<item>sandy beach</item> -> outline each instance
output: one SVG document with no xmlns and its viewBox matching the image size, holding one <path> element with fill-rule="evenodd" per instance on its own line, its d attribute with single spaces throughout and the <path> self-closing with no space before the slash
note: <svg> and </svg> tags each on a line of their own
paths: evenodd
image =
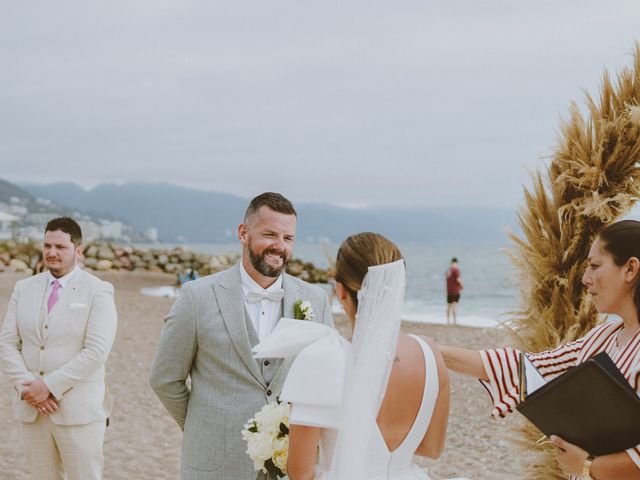
<svg viewBox="0 0 640 480">
<path fill-rule="evenodd" d="M 118 335 L 108 363 L 108 381 L 115 403 L 105 442 L 105 479 L 179 479 L 179 462 L 181 443 L 181 433 L 148 386 L 147 376 L 165 316 L 173 303 L 172 299 L 143 296 L 139 290 L 144 287 L 167 285 L 173 282 L 174 277 L 166 274 L 139 272 L 108 272 L 99 275 L 114 284 L 119 318 Z M 478 381 L 451 374 L 452 401 L 446 449 L 439 460 L 419 459 L 419 464 L 427 468 L 433 480 L 461 477 L 473 479 L 513 480 L 522 477 L 520 466 L 526 453 L 518 450 L 508 438 L 519 421 L 516 414 L 505 420 L 495 421 L 490 418 L 490 405 L 488 397 Z M 18 424 L 11 412 L 11 387 L 6 376 L 0 374 L 0 479 L 17 480 L 28 478 Z M 508 341 L 500 330 L 410 323 L 403 324 L 404 331 L 433 337 L 438 342 L 475 348 L 505 345 Z M 0 317 L 3 321 L 13 286 L 24 275 L 4 273 L 0 275 Z M 343 331 L 346 327 L 344 318 L 337 317 L 335 322 Z"/>
</svg>

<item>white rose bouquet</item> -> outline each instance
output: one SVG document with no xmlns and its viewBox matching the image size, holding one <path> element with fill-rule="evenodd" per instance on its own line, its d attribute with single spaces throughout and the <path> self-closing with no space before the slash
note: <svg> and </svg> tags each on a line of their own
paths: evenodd
<svg viewBox="0 0 640 480">
<path fill-rule="evenodd" d="M 242 437 L 247 443 L 247 453 L 253 462 L 256 471 L 263 471 L 271 476 L 280 478 L 286 475 L 287 458 L 289 441 L 289 422 L 290 406 L 287 402 L 276 401 L 264 406 L 254 417 L 248 420 L 242 431 Z"/>
</svg>

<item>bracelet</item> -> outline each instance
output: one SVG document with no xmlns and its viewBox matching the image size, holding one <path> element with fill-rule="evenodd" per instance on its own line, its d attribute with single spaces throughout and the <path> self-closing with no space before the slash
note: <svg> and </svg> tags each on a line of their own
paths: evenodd
<svg viewBox="0 0 640 480">
<path fill-rule="evenodd" d="M 594 480 L 592 476 L 590 474 L 591 466 L 594 460 L 595 460 L 595 456 L 589 455 L 585 460 L 583 466 L 581 477 L 584 480 Z"/>
</svg>

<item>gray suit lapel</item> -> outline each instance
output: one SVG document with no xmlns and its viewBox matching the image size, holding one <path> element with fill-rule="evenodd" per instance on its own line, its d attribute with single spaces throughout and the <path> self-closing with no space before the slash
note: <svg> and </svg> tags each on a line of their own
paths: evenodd
<svg viewBox="0 0 640 480">
<path fill-rule="evenodd" d="M 288 318 L 294 318 L 294 304 L 299 300 L 306 300 L 302 297 L 302 293 L 301 291 L 296 283 L 292 281 L 290 276 L 284 273 L 283 280 L 283 288 L 284 292 L 283 305 L 283 317 Z"/>
<path fill-rule="evenodd" d="M 295 318 L 294 311 L 294 304 L 299 300 L 304 301 L 303 294 L 297 283 L 293 282 L 288 274 L 284 274 L 283 279 L 283 288 L 284 292 L 283 305 L 283 317 L 288 318 Z M 283 360 L 282 360 L 280 365 L 270 384 L 272 386 L 276 389 L 279 389 L 283 382 L 294 358 L 288 358 Z"/>
<path fill-rule="evenodd" d="M 251 373 L 265 388 L 266 384 L 256 361 L 253 357 L 245 316 L 245 311 L 241 283 L 239 264 L 238 264 L 220 275 L 220 279 L 213 284 L 214 293 L 230 338 L 239 355 Z"/>
<path fill-rule="evenodd" d="M 246 307 L 244 310 L 246 328 L 247 330 L 249 342 L 252 347 L 258 344 L 259 342 L 258 334 L 255 329 L 254 325 L 248 313 Z"/>
</svg>

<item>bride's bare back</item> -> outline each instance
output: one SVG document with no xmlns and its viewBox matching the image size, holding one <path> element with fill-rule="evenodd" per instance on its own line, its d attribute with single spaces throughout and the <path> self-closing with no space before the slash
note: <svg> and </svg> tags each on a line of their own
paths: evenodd
<svg viewBox="0 0 640 480">
<path fill-rule="evenodd" d="M 405 334 L 401 334 L 398 340 L 396 355 L 386 392 L 377 419 L 377 423 L 388 449 L 393 451 L 400 446 L 412 427 L 418 414 L 422 401 L 426 379 L 424 354 L 421 347 L 416 340 Z M 444 445 L 449 409 L 449 383 L 447 371 L 437 345 L 429 339 L 424 338 L 431 348 L 434 354 L 438 368 L 438 372 L 426 372 L 427 375 L 438 375 L 439 391 L 430 425 L 420 445 L 415 454 L 436 458 L 440 455 Z"/>
</svg>

